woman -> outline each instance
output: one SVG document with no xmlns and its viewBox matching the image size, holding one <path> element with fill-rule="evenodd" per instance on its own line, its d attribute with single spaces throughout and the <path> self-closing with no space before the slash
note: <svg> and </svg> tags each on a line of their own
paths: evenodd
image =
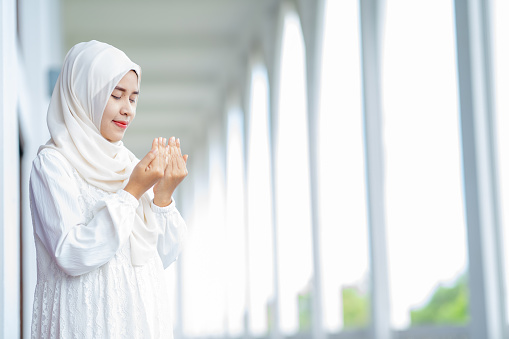
<svg viewBox="0 0 509 339">
<path fill-rule="evenodd" d="M 172 197 L 174 190 L 187 174 L 187 155 L 181 155 L 179 140 L 155 138 L 151 150 L 140 162 L 121 142 L 127 127 L 135 117 L 141 74 L 140 67 L 134 63 L 121 51 L 105 43 L 91 41 L 75 45 L 67 55 L 49 106 L 47 119 L 51 140 L 41 147 L 34 161 L 30 181 L 30 194 L 38 272 L 32 323 L 32 338 L 172 338 L 172 332 L 167 290 L 163 272 L 178 256 L 187 230 Z"/>
</svg>

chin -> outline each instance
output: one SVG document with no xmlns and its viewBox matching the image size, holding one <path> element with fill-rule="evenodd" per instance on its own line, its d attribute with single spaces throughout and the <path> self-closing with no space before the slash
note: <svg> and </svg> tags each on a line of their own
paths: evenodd
<svg viewBox="0 0 509 339">
<path fill-rule="evenodd" d="M 123 135 L 121 136 L 103 136 L 105 139 L 112 143 L 115 143 L 121 141 L 123 139 Z"/>
</svg>

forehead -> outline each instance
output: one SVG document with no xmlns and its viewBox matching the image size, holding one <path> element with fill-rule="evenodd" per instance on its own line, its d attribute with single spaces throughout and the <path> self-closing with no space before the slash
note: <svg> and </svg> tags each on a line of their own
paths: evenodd
<svg viewBox="0 0 509 339">
<path fill-rule="evenodd" d="M 131 70 L 119 81 L 118 85 L 123 88 L 127 90 L 137 91 L 138 87 L 138 76 L 135 71 Z"/>
</svg>

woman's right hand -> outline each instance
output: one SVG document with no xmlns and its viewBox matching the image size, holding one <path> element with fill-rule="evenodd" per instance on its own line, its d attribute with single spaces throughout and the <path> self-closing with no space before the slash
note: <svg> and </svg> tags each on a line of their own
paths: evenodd
<svg viewBox="0 0 509 339">
<path fill-rule="evenodd" d="M 164 176 L 164 171 L 166 166 L 165 151 L 162 138 L 155 138 L 153 142 L 151 151 L 136 165 L 131 174 L 129 181 L 124 190 L 134 196 L 138 201 L 142 195 Z"/>
</svg>

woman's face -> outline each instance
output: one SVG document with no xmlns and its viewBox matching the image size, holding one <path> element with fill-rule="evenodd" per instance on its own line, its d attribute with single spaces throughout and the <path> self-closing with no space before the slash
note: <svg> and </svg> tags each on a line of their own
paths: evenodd
<svg viewBox="0 0 509 339">
<path fill-rule="evenodd" d="M 121 141 L 127 128 L 134 118 L 136 113 L 136 107 L 139 93 L 138 84 L 138 78 L 136 73 L 131 69 L 119 82 L 111 94 L 106 105 L 101 121 L 100 132 L 103 137 L 111 142 Z"/>
</svg>

